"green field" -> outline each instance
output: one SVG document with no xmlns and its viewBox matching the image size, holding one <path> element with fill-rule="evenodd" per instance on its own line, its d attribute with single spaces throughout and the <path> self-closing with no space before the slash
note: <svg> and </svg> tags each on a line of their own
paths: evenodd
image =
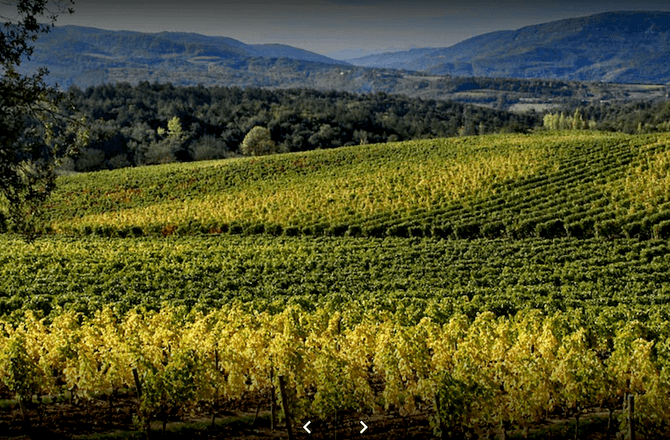
<svg viewBox="0 0 670 440">
<path fill-rule="evenodd" d="M 667 134 L 638 136 L 584 132 L 503 135 L 408 142 L 336 149 L 266 157 L 137 168 L 62 177 L 50 205 L 49 230 L 70 235 L 130 236 L 151 235 L 242 234 L 360 236 L 431 236 L 441 238 L 557 238 L 565 236 L 579 238 L 666 238 L 670 233 L 670 180 L 666 177 L 670 162 Z"/>
<path fill-rule="evenodd" d="M 665 240 L 670 234 L 670 138 L 666 135 L 635 136 L 586 132 L 543 133 L 531 135 L 503 135 L 384 144 L 267 157 L 157 166 L 73 175 L 60 178 L 48 212 L 51 233 L 30 245 L 5 235 L 0 263 L 0 316 L 31 308 L 49 313 L 58 306 L 90 313 L 107 304 L 116 304 L 122 312 L 137 306 L 158 309 L 163 302 L 207 309 L 237 301 L 262 309 L 297 303 L 312 309 L 326 303 L 360 302 L 389 309 L 414 308 L 415 317 L 439 303 L 440 313 L 492 310 L 505 315 L 529 307 L 556 310 L 587 305 L 599 308 L 637 305 L 664 309 L 668 296 L 668 252 Z"/>
<path fill-rule="evenodd" d="M 454 314 L 463 313 L 474 318 L 476 313 L 489 310 L 501 315 L 509 315 L 524 309 L 535 308 L 550 312 L 582 307 L 598 311 L 611 309 L 630 317 L 670 311 L 670 253 L 665 240 L 622 239 L 613 241 L 565 239 L 557 240 L 529 239 L 512 241 L 503 239 L 447 240 L 428 238 L 401 238 L 218 236 L 214 237 L 124 238 L 87 237 L 83 238 L 52 237 L 28 244 L 16 239 L 2 239 L 3 251 L 0 257 L 0 313 L 7 315 L 28 309 L 40 310 L 47 314 L 59 307 L 91 314 L 107 305 L 114 306 L 120 314 L 138 306 L 157 311 L 164 305 L 180 305 L 206 311 L 234 303 L 246 303 L 249 309 L 279 311 L 290 305 L 297 305 L 309 310 L 324 308 L 331 310 L 354 308 L 397 312 L 413 323 L 426 315 L 441 323 Z"/>
<path fill-rule="evenodd" d="M 163 399 L 171 386 L 185 386 L 181 374 L 207 382 L 208 372 L 184 359 L 199 359 L 207 365 L 219 362 L 219 344 L 201 328 L 216 329 L 227 350 L 228 374 L 221 385 L 233 400 L 274 387 L 273 368 L 283 371 L 296 391 L 293 413 L 307 415 L 316 410 L 324 419 L 341 410 L 408 414 L 430 405 L 445 388 L 459 386 L 460 393 L 480 392 L 481 407 L 460 408 L 482 416 L 474 429 L 481 436 L 501 422 L 524 430 L 557 413 L 620 407 L 626 394 L 638 395 L 641 424 L 650 436 L 662 436 L 670 427 L 662 409 L 670 405 L 670 346 L 666 342 L 670 304 L 670 134 L 628 136 L 589 132 L 543 132 L 530 135 L 502 135 L 371 145 L 264 157 L 146 167 L 59 177 L 58 189 L 49 202 L 47 233 L 30 244 L 11 234 L 0 235 L 0 316 L 9 324 L 0 335 L 0 373 L 12 371 L 14 359 L 24 359 L 39 381 L 40 393 L 54 393 L 59 385 L 50 372 L 59 371 L 82 392 L 109 394 L 115 386 L 133 388 L 128 361 L 145 369 L 146 387 L 155 386 L 157 400 L 143 400 L 138 417 L 151 421 L 173 404 Z M 205 386 L 180 389 L 192 404 L 219 396 Z M 331 383 L 349 384 L 354 379 L 329 376 L 335 371 L 347 371 L 359 384 L 338 395 Z M 112 348 L 123 342 L 128 350 L 106 360 L 92 341 Z M 503 386 L 521 378 L 544 381 L 510 390 Z M 463 426 L 464 420 L 443 420 L 432 427 Z M 527 413 L 515 412 L 520 401 L 533 403 Z M 361 407 L 360 391 L 378 403 Z M 272 363 L 263 357 L 264 349 L 275 354 Z M 318 370 L 303 389 L 310 368 Z M 29 311 L 46 318 L 38 325 Z M 479 365 L 479 376 L 467 365 Z"/>
</svg>

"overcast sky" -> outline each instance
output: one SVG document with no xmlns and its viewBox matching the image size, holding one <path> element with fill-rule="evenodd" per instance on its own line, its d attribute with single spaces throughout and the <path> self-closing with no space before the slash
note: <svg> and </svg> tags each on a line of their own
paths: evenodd
<svg viewBox="0 0 670 440">
<path fill-rule="evenodd" d="M 60 17 L 57 24 L 71 24 L 115 30 L 131 30 L 145 32 L 178 31 L 230 37 L 246 43 L 282 43 L 341 59 L 352 58 L 369 54 L 418 47 L 446 47 L 473 36 L 497 30 L 513 30 L 528 25 L 616 10 L 639 10 L 670 11 L 670 1 L 572 0 L 551 1 L 545 0 L 484 0 L 439 1 L 417 0 L 247 0 L 243 1 L 223 0 L 75 0 L 75 15 Z"/>
</svg>

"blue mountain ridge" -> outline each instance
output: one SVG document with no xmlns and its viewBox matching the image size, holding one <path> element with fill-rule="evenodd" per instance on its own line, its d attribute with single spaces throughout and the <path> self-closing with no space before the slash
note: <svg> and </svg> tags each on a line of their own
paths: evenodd
<svg viewBox="0 0 670 440">
<path fill-rule="evenodd" d="M 176 85 L 233 85 L 243 87 L 311 87 L 363 92 L 367 90 L 395 91 L 407 72 L 414 71 L 426 75 L 461 77 L 496 77 L 528 79 L 533 78 L 600 82 L 661 84 L 670 82 L 670 12 L 611 12 L 529 26 L 513 31 L 499 31 L 476 36 L 447 48 L 423 48 L 340 61 L 304 50 L 281 44 L 246 44 L 231 38 L 206 36 L 193 33 L 113 31 L 79 26 L 57 26 L 37 40 L 33 57 L 22 64 L 21 70 L 27 72 L 43 66 L 49 70 L 48 83 L 67 87 L 77 85 L 82 87 L 110 82 L 170 82 Z M 376 71 L 369 68 L 397 70 Z"/>
<path fill-rule="evenodd" d="M 119 60 L 141 57 L 150 58 L 154 57 L 203 56 L 227 58 L 260 57 L 278 58 L 283 57 L 299 60 L 341 65 L 349 64 L 308 51 L 281 44 L 268 44 L 248 45 L 231 38 L 206 36 L 194 33 L 169 32 L 147 33 L 128 31 L 112 31 L 88 27 L 67 25 L 54 27 L 49 33 L 39 36 L 33 61 L 53 61 L 53 57 L 65 55 L 85 55 L 115 58 Z"/>
<path fill-rule="evenodd" d="M 476 36 L 449 47 L 412 49 L 408 51 L 376 55 L 346 60 L 356 66 L 393 68 L 420 71 L 440 75 L 531 78 L 553 78 L 567 80 L 633 83 L 664 83 L 670 81 L 670 12 L 611 12 L 524 27 L 515 31 L 499 31 Z"/>
</svg>

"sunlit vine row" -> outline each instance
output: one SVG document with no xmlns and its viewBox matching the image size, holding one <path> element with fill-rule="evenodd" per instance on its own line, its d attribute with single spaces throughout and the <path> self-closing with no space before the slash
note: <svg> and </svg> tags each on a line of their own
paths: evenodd
<svg viewBox="0 0 670 440">
<path fill-rule="evenodd" d="M 426 315 L 438 320 L 460 313 L 472 316 L 479 311 L 490 310 L 498 314 L 508 314 L 527 307 L 553 311 L 573 307 L 586 307 L 598 310 L 617 308 L 647 312 L 651 310 L 670 310 L 670 249 L 666 241 L 660 240 L 465 240 L 329 237 L 316 238 L 252 236 L 248 237 L 199 237 L 122 239 L 49 237 L 31 243 L 0 236 L 0 316 L 10 316 L 26 310 L 37 310 L 47 315 L 60 306 L 89 315 L 107 305 L 123 312 L 138 306 L 156 310 L 165 304 L 180 305 L 204 311 L 215 309 L 235 301 L 251 304 L 258 310 L 279 310 L 292 304 L 318 308 L 333 304 L 394 311 L 405 310 L 412 323 Z"/>
<path fill-rule="evenodd" d="M 396 236 L 432 236 L 442 238 L 606 237 L 670 238 L 670 216 L 667 157 L 669 145 L 667 134 L 636 136 L 587 132 L 553 133 L 526 135 L 502 135 L 409 142 L 384 145 L 374 145 L 264 157 L 120 170 L 62 177 L 49 209 L 51 216 L 47 230 L 66 233 L 111 236 L 221 234 Z"/>
<path fill-rule="evenodd" d="M 245 312 L 234 306 L 204 315 L 168 308 L 156 313 L 132 312 L 119 319 L 110 308 L 87 318 L 66 311 L 47 323 L 28 311 L 22 324 L 5 324 L 0 333 L 0 385 L 20 399 L 29 400 L 35 395 L 58 394 L 68 389 L 84 398 L 112 393 L 116 388 L 135 388 L 134 369 L 142 389 L 138 413 L 146 421 L 173 407 L 187 408 L 203 402 L 237 401 L 246 393 L 265 395 L 281 375 L 287 382 L 291 412 L 296 421 L 308 417 L 327 418 L 339 410 L 361 413 L 397 412 L 406 415 L 428 410 L 436 432 L 475 432 L 483 435 L 500 427 L 529 429 L 557 413 L 577 415 L 597 407 L 620 409 L 626 395 L 637 395 L 636 415 L 641 431 L 651 436 L 669 428 L 670 380 L 669 325 L 661 319 L 619 321 L 603 315 L 595 319 L 580 312 L 544 314 L 538 311 L 521 313 L 507 319 L 485 311 L 472 320 L 460 315 L 441 325 L 427 318 L 414 325 L 403 325 L 386 313 L 321 311 L 310 313 L 292 307 L 277 314 Z"/>
</svg>

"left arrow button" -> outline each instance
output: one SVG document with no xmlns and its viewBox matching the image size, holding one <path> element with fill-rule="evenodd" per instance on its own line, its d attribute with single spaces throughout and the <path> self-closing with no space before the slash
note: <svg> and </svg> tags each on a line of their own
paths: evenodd
<svg viewBox="0 0 670 440">
<path fill-rule="evenodd" d="M 304 430 L 309 434 L 311 434 L 311 430 L 307 427 L 310 425 L 311 421 L 308 421 L 303 427 Z"/>
</svg>

